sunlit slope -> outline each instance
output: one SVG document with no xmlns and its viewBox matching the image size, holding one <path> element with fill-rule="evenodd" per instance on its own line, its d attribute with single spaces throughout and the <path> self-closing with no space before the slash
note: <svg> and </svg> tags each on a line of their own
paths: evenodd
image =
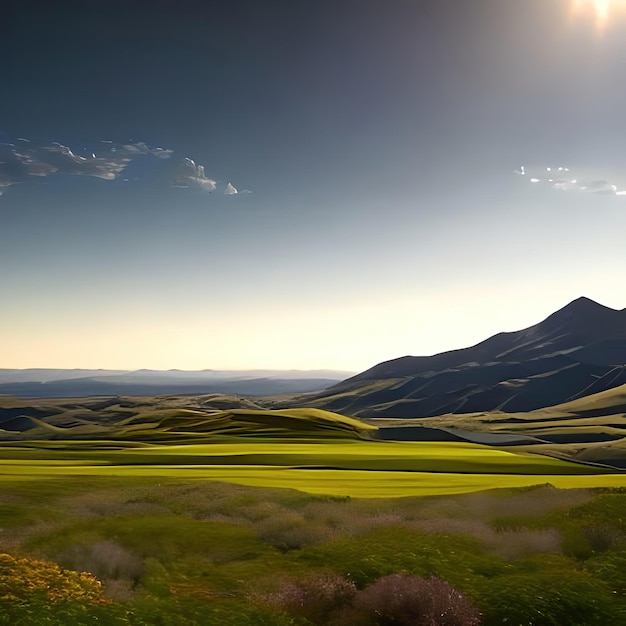
<svg viewBox="0 0 626 626">
<path fill-rule="evenodd" d="M 60 439 L 79 440 L 110 440 L 152 443 L 192 442 L 213 441 L 217 437 L 237 437 L 260 436 L 285 437 L 368 437 L 377 428 L 353 418 L 318 409 L 302 408 L 285 410 L 235 409 L 224 411 L 207 410 L 202 405 L 191 408 L 167 404 L 166 399 L 155 398 L 153 402 L 146 402 L 129 407 L 127 403 L 108 404 L 95 411 L 86 412 L 84 405 L 44 405 L 20 408 L 15 416 L 3 423 L 4 430 L 0 432 L 0 439 L 56 440 Z"/>
<path fill-rule="evenodd" d="M 423 420 L 419 423 L 427 423 L 432 426 L 445 424 L 461 426 L 470 426 L 477 428 L 483 425 L 504 430 L 529 430 L 554 427 L 561 424 L 569 426 L 574 425 L 584 428 L 605 423 L 615 422 L 618 428 L 626 422 L 626 384 L 618 387 L 568 402 L 528 412 L 504 412 L 500 411 L 471 413 L 459 415 L 455 414 L 444 415 Z"/>
<path fill-rule="evenodd" d="M 618 387 L 555 406 L 524 413 L 489 412 L 460 415 L 448 415 L 417 421 L 432 427 L 443 428 L 454 432 L 465 431 L 492 433 L 508 433 L 533 437 L 544 442 L 531 446 L 524 446 L 524 450 L 587 462 L 608 463 L 617 467 L 626 468 L 626 384 Z"/>
<path fill-rule="evenodd" d="M 595 415 L 622 414 L 626 413 L 626 384 L 621 386 L 592 395 L 577 399 L 573 401 L 564 403 L 551 407 L 551 413 L 554 414 L 561 412 L 564 414 L 577 415 L 581 417 L 592 417 Z"/>
</svg>

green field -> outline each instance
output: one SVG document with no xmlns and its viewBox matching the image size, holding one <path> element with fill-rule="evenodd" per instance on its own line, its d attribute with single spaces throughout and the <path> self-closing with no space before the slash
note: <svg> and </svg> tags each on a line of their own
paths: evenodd
<svg viewBox="0 0 626 626">
<path fill-rule="evenodd" d="M 38 624 L 82 624 L 196 626 L 374 626 L 392 623 L 409 626 L 416 610 L 437 620 L 443 610 L 454 620 L 425 622 L 442 626 L 500 626 L 507 623 L 529 626 L 602 626 L 626 624 L 626 492 L 622 490 L 560 490 L 550 486 L 445 496 L 389 498 L 353 498 L 308 494 L 299 490 L 253 487 L 180 477 L 99 475 L 0 480 L 0 624 L 11 626 Z M 406 601 L 388 603 L 400 584 L 405 587 Z"/>
<path fill-rule="evenodd" d="M 206 407 L 206 402 L 173 397 L 126 400 L 43 401 L 21 408 L 19 399 L 3 399 L 3 406 L 28 419 L 31 427 L 18 431 L 4 431 L 0 446 L 0 477 L 18 479 L 70 476 L 143 476 L 216 480 L 254 486 L 287 487 L 310 493 L 357 497 L 394 497 L 416 495 L 458 493 L 550 483 L 561 488 L 626 487 L 626 474 L 616 469 L 572 462 L 515 448 L 503 449 L 471 443 L 375 441 L 376 426 L 352 418 L 317 409 L 265 410 L 241 409 L 218 411 Z M 52 413 L 45 419 L 34 414 Z"/>
<path fill-rule="evenodd" d="M 430 624 L 464 626 L 515 624 L 526 626 L 598 626 L 626 624 L 626 474 L 613 467 L 575 462 L 521 446 L 501 448 L 473 443 L 376 440 L 378 426 L 318 409 L 266 410 L 249 408 L 218 410 L 205 398 L 166 397 L 23 401 L 13 398 L 0 398 L 0 410 L 9 415 L 0 442 L 0 625 L 85 624 L 188 626 L 368 626 L 416 623 L 415 610 Z M 401 586 L 407 601 L 389 603 Z"/>
<path fill-rule="evenodd" d="M 135 449 L 107 450 L 99 447 L 96 442 L 81 441 L 75 448 L 72 442 L 22 442 L 0 447 L 0 478 L 4 480 L 69 476 L 142 476 L 217 480 L 255 486 L 292 488 L 311 493 L 357 497 L 394 497 L 416 495 L 458 493 L 498 488 L 521 487 L 548 483 L 561 488 L 626 487 L 626 474 L 616 474 L 605 468 L 597 468 L 533 454 L 518 454 L 474 444 L 422 442 L 312 441 L 294 443 L 283 441 L 244 441 L 240 442 L 165 446 L 157 445 Z M 93 445 L 93 449 L 87 451 L 85 445 Z"/>
</svg>

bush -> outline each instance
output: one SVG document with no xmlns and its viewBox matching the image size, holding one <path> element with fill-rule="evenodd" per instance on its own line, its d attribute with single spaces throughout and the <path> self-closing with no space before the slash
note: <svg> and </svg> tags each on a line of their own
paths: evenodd
<svg viewBox="0 0 626 626">
<path fill-rule="evenodd" d="M 354 583 L 334 574 L 326 574 L 308 578 L 298 583 L 290 582 L 284 583 L 280 590 L 273 594 L 266 595 L 262 600 L 269 605 L 299 617 L 303 617 L 315 624 L 331 624 L 336 613 L 350 605 L 357 591 Z"/>
<path fill-rule="evenodd" d="M 477 608 L 472 605 L 468 599 L 446 582 L 434 577 L 428 579 L 404 574 L 393 574 L 380 579 L 357 594 L 351 613 L 344 622 L 357 626 L 381 625 L 416 626 L 478 626 L 481 622 L 481 615 Z"/>
<path fill-rule="evenodd" d="M 60 557 L 60 561 L 69 567 L 83 571 L 87 571 L 101 578 L 114 579 L 129 579 L 136 584 L 142 576 L 144 568 L 142 559 L 138 557 L 114 541 L 104 540 L 88 546 L 76 544 L 72 546 Z"/>
<path fill-rule="evenodd" d="M 88 623 L 115 624 L 123 625 L 126 621 L 118 620 L 111 612 L 112 606 L 103 596 L 102 583 L 88 573 L 66 570 L 53 563 L 27 558 L 19 558 L 6 554 L 0 554 L 0 625 L 13 626 L 29 626 L 33 624 L 67 624 L 80 625 Z"/>
<path fill-rule="evenodd" d="M 338 625 L 363 626 L 391 625 L 404 626 L 477 626 L 480 622 L 480 612 L 461 594 L 446 582 L 436 578 L 425 579 L 420 577 L 403 574 L 395 574 L 383 577 L 359 592 L 354 583 L 340 576 L 324 574 L 297 583 L 288 582 L 276 593 L 264 597 L 264 601 L 269 605 L 322 626 Z"/>
<path fill-rule="evenodd" d="M 101 582 L 91 575 L 86 573 L 66 570 L 53 563 L 26 558 L 17 558 L 7 554 L 0 554 L 0 599 L 5 602 L 14 602 L 29 601 L 35 597 L 39 597 L 51 603 L 66 601 L 81 602 L 87 604 L 101 603 L 105 601 L 103 595 Z"/>
</svg>

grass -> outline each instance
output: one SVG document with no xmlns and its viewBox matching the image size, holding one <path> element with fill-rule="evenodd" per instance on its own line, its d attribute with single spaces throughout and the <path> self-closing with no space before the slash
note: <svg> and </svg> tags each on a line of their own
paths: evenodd
<svg viewBox="0 0 626 626">
<path fill-rule="evenodd" d="M 177 478 L 92 476 L 76 481 L 70 477 L 1 481 L 0 498 L 11 505 L 2 522 L 2 550 L 24 564 L 22 570 L 0 567 L 0 586 L 21 591 L 19 600 L 0 599 L 0 624 L 61 623 L 244 625 L 329 624 L 331 612 L 338 623 L 377 624 L 376 613 L 394 608 L 385 602 L 399 582 L 415 582 L 406 593 L 418 594 L 405 608 L 412 611 L 433 592 L 417 580 L 443 580 L 441 600 L 463 594 L 464 612 L 472 611 L 484 626 L 516 624 L 599 626 L 626 623 L 626 557 L 626 492 L 562 491 L 549 486 L 472 494 L 413 498 L 353 499 L 313 495 L 287 489 L 256 488 Z M 86 571 L 103 582 L 104 597 L 48 600 L 38 590 L 51 574 L 81 581 L 73 572 Z M 382 588 L 380 599 L 373 591 Z"/>
<path fill-rule="evenodd" d="M 380 624 L 384 612 L 389 623 L 412 623 L 392 611 L 412 611 L 422 601 L 445 613 L 447 597 L 485 626 L 512 624 L 591 626 L 626 623 L 626 475 L 611 468 L 581 464 L 536 453 L 537 445 L 504 449 L 468 443 L 372 441 L 375 426 L 317 409 L 269 411 L 248 408 L 223 411 L 206 408 L 203 398 L 164 398 L 38 401 L 32 429 L 0 436 L 0 530 L 0 561 L 0 589 L 20 589 L 20 595 L 0 598 L 0 624 L 63 623 L 272 626 L 342 623 Z M 578 410 L 544 412 L 540 425 L 550 429 L 607 427 L 588 400 Z M 103 582 L 104 597 L 50 597 L 41 581 L 56 579 L 80 580 L 84 570 Z M 606 444 L 560 446 L 560 454 L 577 456 L 593 448 L 593 460 L 609 449 Z M 0 406 L 21 418 L 30 408 L 17 399 L 0 399 Z M 401 583 L 413 601 L 394 604 L 389 593 Z M 507 417 L 502 414 L 481 417 L 475 424 L 487 428 L 490 419 L 505 431 Z M 601 411 L 619 405 L 604 397 Z M 15 559 L 24 559 L 16 581 Z"/>
<path fill-rule="evenodd" d="M 471 433 L 474 440 L 479 440 L 481 434 L 519 435 L 537 438 L 546 438 L 548 442 L 514 447 L 517 452 L 528 452 L 581 462 L 607 464 L 620 468 L 626 468 L 626 384 L 613 389 L 558 405 L 524 413 L 507 413 L 499 411 L 461 414 L 451 414 L 428 418 L 406 419 L 374 419 L 367 422 L 379 427 L 390 426 L 424 426 L 432 428 L 449 429 L 460 436 Z M 550 438 L 556 436 L 559 443 L 550 442 Z"/>
<path fill-rule="evenodd" d="M 572 475 L 543 474 L 533 475 L 524 474 L 404 472 L 399 471 L 336 470 L 278 468 L 274 466 L 252 466 L 230 465 L 226 466 L 160 465 L 99 466 L 76 463 L 57 464 L 3 461 L 0 465 L 0 475 L 3 481 L 14 479 L 23 480 L 81 476 L 171 478 L 189 478 L 218 481 L 250 486 L 290 488 L 313 494 L 367 498 L 387 498 L 464 493 L 502 488 L 525 487 L 548 483 L 563 489 L 575 488 L 626 487 L 626 476 L 610 474 Z"/>
<path fill-rule="evenodd" d="M 380 442 L 333 438 L 294 442 L 281 439 L 244 439 L 210 444 L 156 445 L 134 448 L 110 449 L 99 447 L 100 442 L 81 440 L 76 447 L 73 442 L 10 442 L 1 448 L 0 475 L 4 480 L 68 476 L 144 476 L 217 480 L 252 486 L 293 488 L 310 493 L 357 497 L 394 497 L 414 495 L 460 493 L 498 488 L 520 487 L 548 483 L 564 488 L 608 487 L 626 486 L 626 475 L 610 473 L 608 469 L 576 464 L 540 455 L 514 453 L 476 444 L 425 442 Z"/>
<path fill-rule="evenodd" d="M 460 493 L 498 488 L 521 487 L 549 483 L 564 488 L 610 487 L 626 485 L 626 475 L 606 468 L 570 462 L 516 448 L 508 450 L 471 443 L 373 441 L 371 436 L 378 428 L 356 419 L 313 408 L 271 411 L 254 409 L 220 411 L 205 409 L 203 399 L 160 398 L 63 400 L 43 401 L 30 409 L 51 414 L 48 418 L 30 418 L 35 428 L 8 434 L 0 444 L 0 477 L 22 479 L 69 476 L 144 476 L 217 480 L 252 486 L 293 488 L 310 493 L 357 497 L 395 497 L 411 495 Z M 21 410 L 17 399 L 2 399 L 5 409 Z"/>
</svg>

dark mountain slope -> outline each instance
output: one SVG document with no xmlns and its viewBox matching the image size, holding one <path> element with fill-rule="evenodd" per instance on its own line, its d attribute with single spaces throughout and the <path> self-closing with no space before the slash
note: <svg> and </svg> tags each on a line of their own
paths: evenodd
<svg viewBox="0 0 626 626">
<path fill-rule="evenodd" d="M 318 394 L 304 396 L 298 400 L 304 405 L 322 407 L 361 417 L 422 417 L 453 413 L 500 410 L 511 411 L 527 411 L 563 402 L 615 387 L 626 382 L 626 310 L 614 310 L 586 298 L 579 298 L 535 325 L 520 331 L 500 333 L 472 347 L 442 353 L 427 357 L 408 356 L 381 363 Z"/>
<path fill-rule="evenodd" d="M 521 362 L 556 355 L 562 356 L 569 351 L 574 352 L 581 350 L 586 362 L 602 365 L 626 364 L 626 309 L 619 311 L 606 307 L 582 296 L 537 324 L 521 331 L 497 334 L 474 346 L 425 357 L 408 356 L 382 363 L 339 384 L 340 386 L 351 381 L 409 376 L 429 371 L 437 371 L 469 364 L 483 365 L 492 362 Z"/>
</svg>

